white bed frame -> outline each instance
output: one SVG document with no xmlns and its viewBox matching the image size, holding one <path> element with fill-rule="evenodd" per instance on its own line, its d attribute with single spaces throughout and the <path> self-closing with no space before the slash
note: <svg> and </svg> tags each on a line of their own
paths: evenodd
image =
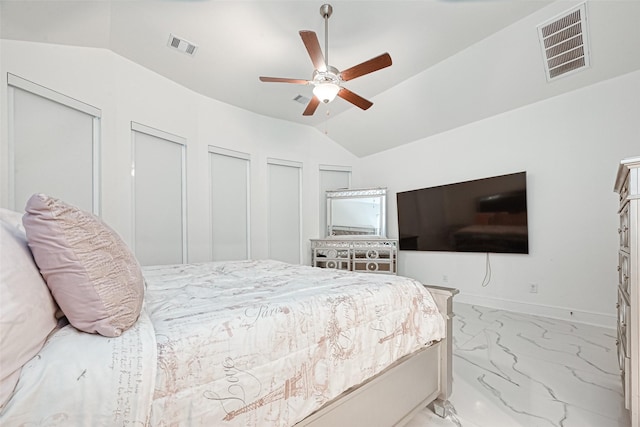
<svg viewBox="0 0 640 427">
<path fill-rule="evenodd" d="M 446 338 L 428 347 L 419 350 L 399 360 L 381 373 L 364 383 L 346 392 L 297 424 L 296 427 L 338 427 L 345 426 L 388 427 L 405 425 L 417 412 L 433 402 L 435 412 L 442 418 L 445 414 L 445 404 L 451 394 L 452 378 L 452 338 L 453 296 L 460 292 L 456 289 L 427 285 L 440 311 L 446 318 Z"/>
</svg>

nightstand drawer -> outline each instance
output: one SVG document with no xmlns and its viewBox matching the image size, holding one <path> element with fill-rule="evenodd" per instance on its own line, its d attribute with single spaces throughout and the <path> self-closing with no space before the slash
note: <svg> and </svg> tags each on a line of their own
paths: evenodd
<svg viewBox="0 0 640 427">
<path fill-rule="evenodd" d="M 625 368 L 624 361 L 627 356 L 626 350 L 627 342 L 626 335 L 626 331 L 622 329 L 618 326 L 617 330 L 617 334 L 616 347 L 618 359 L 619 367 L 622 372 Z"/>
<path fill-rule="evenodd" d="M 626 178 L 622 183 L 621 186 L 618 191 L 619 195 L 620 206 L 622 206 L 627 200 L 629 193 L 629 183 L 628 174 Z"/>
<path fill-rule="evenodd" d="M 617 320 L 618 340 L 618 346 L 622 349 L 625 356 L 630 356 L 630 334 L 631 330 L 630 326 L 630 320 L 631 310 L 628 301 L 623 291 L 619 290 L 618 293 L 617 312 L 618 316 Z"/>
<path fill-rule="evenodd" d="M 619 288 L 623 290 L 626 295 L 630 295 L 630 269 L 629 254 L 620 250 L 619 255 L 619 262 L 618 266 L 619 282 Z"/>
<path fill-rule="evenodd" d="M 627 251 L 629 250 L 629 219 L 630 221 L 629 212 L 630 204 L 626 203 L 620 211 L 619 217 L 620 225 L 618 229 L 619 239 L 620 248 Z"/>
</svg>

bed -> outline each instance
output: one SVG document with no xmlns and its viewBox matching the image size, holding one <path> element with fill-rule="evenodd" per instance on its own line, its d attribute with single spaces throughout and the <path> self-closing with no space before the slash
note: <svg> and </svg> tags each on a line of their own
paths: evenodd
<svg viewBox="0 0 640 427">
<path fill-rule="evenodd" d="M 399 426 L 428 404 L 446 401 L 451 391 L 451 312 L 454 289 L 425 287 L 414 280 L 398 276 L 357 273 L 288 264 L 271 260 L 216 262 L 140 268 L 120 238 L 97 217 L 44 195 L 34 195 L 27 205 L 27 215 L 0 209 L 0 277 L 2 353 L 0 357 L 1 390 L 0 424 L 10 426 L 53 425 L 240 426 Z"/>
</svg>

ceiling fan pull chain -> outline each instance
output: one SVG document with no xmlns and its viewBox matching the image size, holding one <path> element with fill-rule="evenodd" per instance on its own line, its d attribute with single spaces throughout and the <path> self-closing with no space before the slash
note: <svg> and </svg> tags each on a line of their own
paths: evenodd
<svg viewBox="0 0 640 427">
<path fill-rule="evenodd" d="M 330 110 L 328 107 L 325 116 L 325 127 L 324 134 L 327 135 L 328 135 L 329 131 L 328 130 L 328 126 L 330 115 Z"/>
</svg>

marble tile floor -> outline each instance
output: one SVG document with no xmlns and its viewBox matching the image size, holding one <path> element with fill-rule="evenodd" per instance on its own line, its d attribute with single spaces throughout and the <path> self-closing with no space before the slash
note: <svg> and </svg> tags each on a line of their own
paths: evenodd
<svg viewBox="0 0 640 427">
<path fill-rule="evenodd" d="M 427 408 L 420 412 L 405 426 L 410 427 L 630 427 L 629 417 L 624 405 L 617 358 L 616 330 L 459 303 L 454 303 L 454 321 L 453 392 L 448 405 L 447 418 L 440 418 Z"/>
</svg>

